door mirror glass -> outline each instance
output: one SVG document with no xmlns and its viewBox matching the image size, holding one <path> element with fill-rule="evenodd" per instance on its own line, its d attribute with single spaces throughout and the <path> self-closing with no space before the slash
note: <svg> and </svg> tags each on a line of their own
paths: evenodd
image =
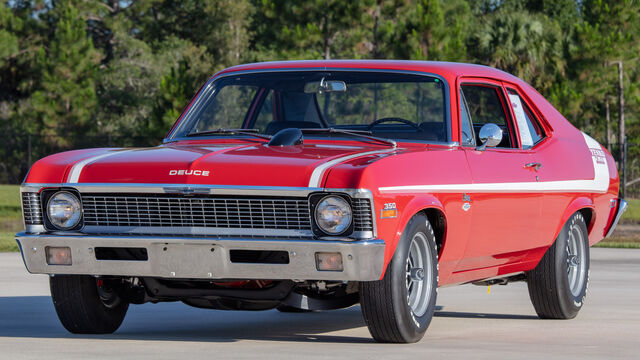
<svg viewBox="0 0 640 360">
<path fill-rule="evenodd" d="M 478 150 L 483 150 L 487 147 L 495 147 L 501 143 L 503 134 L 502 131 L 498 125 L 492 123 L 488 123 L 483 125 L 479 132 L 479 138 L 481 145 L 476 148 Z"/>
</svg>

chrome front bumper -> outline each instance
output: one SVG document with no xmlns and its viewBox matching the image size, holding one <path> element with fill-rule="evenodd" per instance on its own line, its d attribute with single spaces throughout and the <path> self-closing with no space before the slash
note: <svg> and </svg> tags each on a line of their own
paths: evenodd
<svg viewBox="0 0 640 360">
<path fill-rule="evenodd" d="M 262 279 L 339 280 L 368 281 L 380 279 L 383 271 L 385 245 L 383 240 L 335 241 L 304 239 L 197 238 L 183 237 L 141 236 L 54 235 L 50 235 L 18 233 L 16 237 L 27 269 L 30 273 L 135 276 L 192 279 Z M 289 252 L 289 264 L 244 263 L 230 262 L 229 250 L 284 251 Z M 96 260 L 95 247 L 145 247 L 149 258 L 145 261 Z M 338 252 L 342 254 L 344 271 L 317 271 L 315 257 L 317 252 Z M 47 265 L 45 247 L 70 247 L 72 255 L 72 265 Z"/>
</svg>

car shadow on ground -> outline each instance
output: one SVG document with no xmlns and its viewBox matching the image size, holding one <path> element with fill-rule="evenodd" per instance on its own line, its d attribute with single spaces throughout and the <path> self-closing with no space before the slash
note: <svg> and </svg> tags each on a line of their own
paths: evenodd
<svg viewBox="0 0 640 360">
<path fill-rule="evenodd" d="M 538 316 L 528 315 L 505 314 L 483 313 L 461 312 L 437 311 L 434 316 L 438 317 L 453 318 L 485 319 L 512 320 L 539 320 Z"/>
<path fill-rule="evenodd" d="M 154 304 L 132 305 L 121 327 L 116 333 L 108 335 L 74 335 L 67 332 L 60 324 L 49 296 L 24 296 L 20 297 L 0 297 L 0 337 L 59 338 L 133 340 L 224 342 L 247 340 L 335 343 L 370 343 L 374 341 L 369 337 L 362 337 L 364 324 L 359 306 L 333 311 L 302 313 L 281 313 L 275 310 L 251 312 L 245 311 L 219 311 L 193 308 L 179 302 Z M 440 306 L 435 316 L 440 317 L 507 319 L 531 319 L 535 316 L 448 312 L 444 312 Z M 339 334 L 326 335 L 335 332 Z"/>
<path fill-rule="evenodd" d="M 61 338 L 181 341 L 226 342 L 249 339 L 258 340 L 342 343 L 368 343 L 374 341 L 368 337 L 361 337 L 361 330 L 356 334 L 324 335 L 329 333 L 360 328 L 365 326 L 359 306 L 335 311 L 304 313 L 281 313 L 275 310 L 250 312 L 246 311 L 220 311 L 194 308 L 179 302 L 137 305 L 131 305 L 120 330 L 110 335 L 74 335 L 67 332 L 59 322 L 50 296 L 24 296 L 22 297 L 0 297 L 0 337 Z"/>
</svg>

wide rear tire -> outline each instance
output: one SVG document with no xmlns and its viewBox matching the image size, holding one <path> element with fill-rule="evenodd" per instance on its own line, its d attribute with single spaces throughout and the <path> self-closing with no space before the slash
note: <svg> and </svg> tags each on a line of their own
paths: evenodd
<svg viewBox="0 0 640 360">
<path fill-rule="evenodd" d="M 530 298 L 536 312 L 541 319 L 570 319 L 575 317 L 583 306 L 588 286 L 589 264 L 589 247 L 587 227 L 583 215 L 578 211 L 567 221 L 554 243 L 547 251 L 537 267 L 528 273 L 528 286 Z"/>
<path fill-rule="evenodd" d="M 129 304 L 118 296 L 115 288 L 107 281 L 99 280 L 91 276 L 67 275 L 57 275 L 50 278 L 50 285 L 52 300 L 58 316 L 63 326 L 70 332 L 76 334 L 110 334 L 117 330 L 121 324 L 127 311 Z"/>
<path fill-rule="evenodd" d="M 373 338 L 378 342 L 401 343 L 410 343 L 419 341 L 424 335 L 431 321 L 435 309 L 438 279 L 437 250 L 433 230 L 427 218 L 422 214 L 417 214 L 409 221 L 398 244 L 394 255 L 386 270 L 384 278 L 378 281 L 362 282 L 360 286 L 361 306 L 364 319 Z"/>
</svg>

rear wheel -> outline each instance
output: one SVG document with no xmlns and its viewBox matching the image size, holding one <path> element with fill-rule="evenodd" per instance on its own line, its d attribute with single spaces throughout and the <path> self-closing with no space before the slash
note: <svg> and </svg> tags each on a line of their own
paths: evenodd
<svg viewBox="0 0 640 360">
<path fill-rule="evenodd" d="M 587 227 L 583 215 L 578 212 L 573 215 L 563 227 L 555 242 L 547 251 L 537 267 L 528 273 L 528 287 L 531 300 L 536 312 L 540 318 L 553 319 L 570 319 L 575 317 L 583 305 L 588 285 L 589 265 L 589 247 Z"/>
<path fill-rule="evenodd" d="M 422 338 L 432 318 L 435 308 L 438 276 L 437 253 L 434 232 L 427 218 L 422 214 L 418 214 L 411 219 L 405 229 L 392 259 L 387 268 L 384 278 L 378 281 L 362 282 L 360 291 L 362 312 L 366 323 L 371 334 L 376 341 L 383 342 L 404 343 L 417 342 Z"/>
<path fill-rule="evenodd" d="M 51 294 L 55 309 L 62 324 L 69 332 L 77 334 L 107 334 L 115 332 L 121 324 L 127 311 L 129 304 L 118 295 L 118 284 L 116 280 L 98 279 L 91 276 L 67 275 L 57 275 L 50 278 L 50 284 Z"/>
</svg>

